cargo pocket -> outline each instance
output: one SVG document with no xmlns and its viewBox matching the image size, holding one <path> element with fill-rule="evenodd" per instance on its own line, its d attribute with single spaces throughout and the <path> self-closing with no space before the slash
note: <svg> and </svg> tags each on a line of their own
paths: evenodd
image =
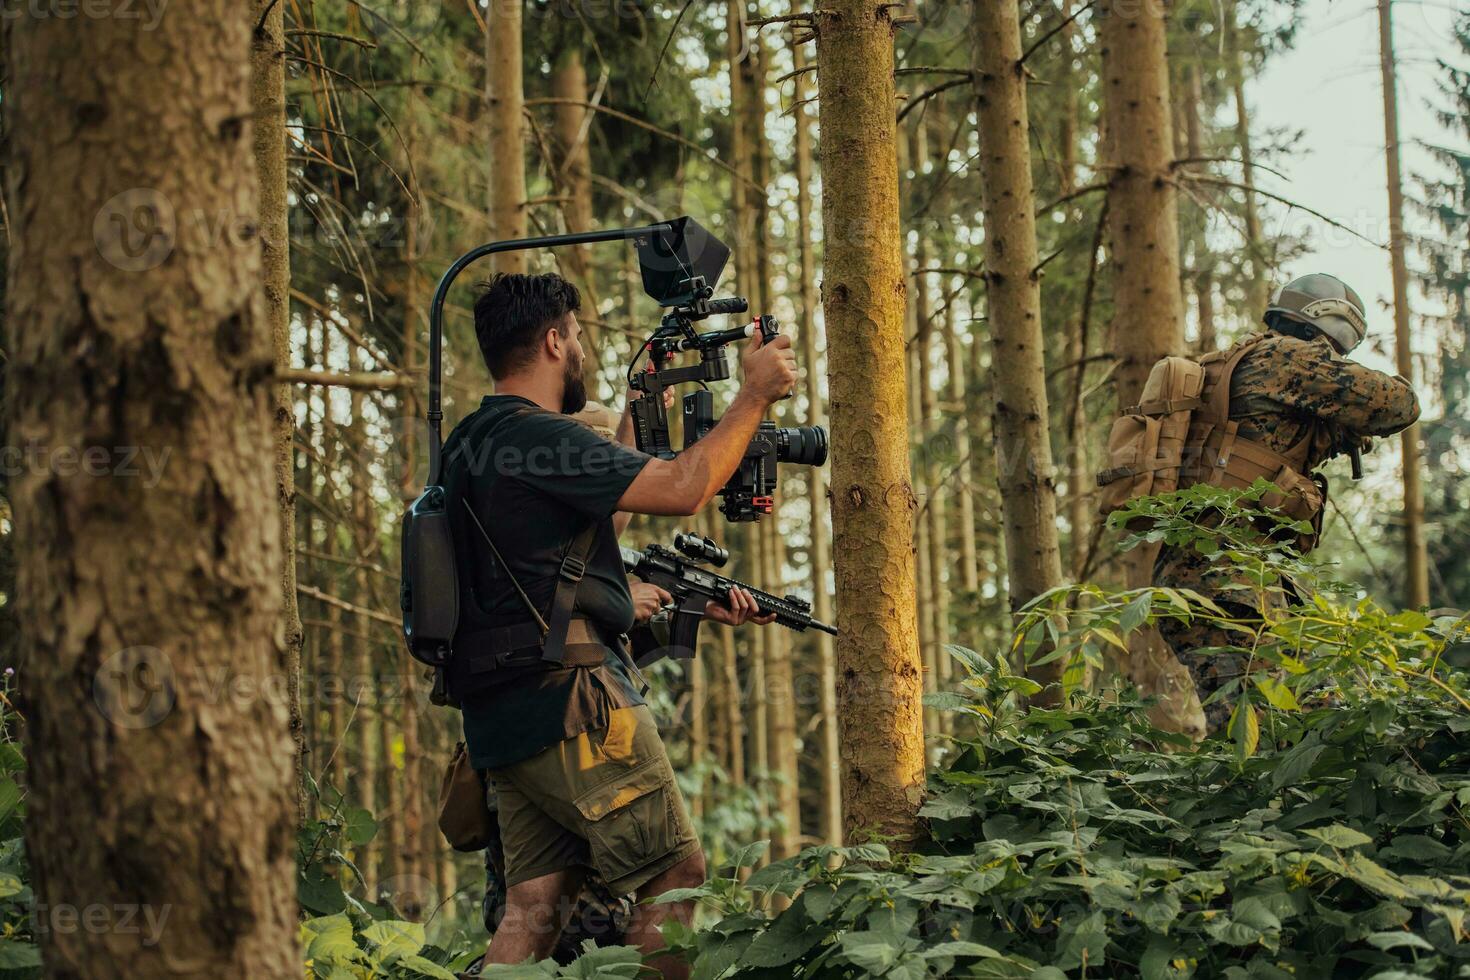
<svg viewBox="0 0 1470 980">
<path fill-rule="evenodd" d="M 1305 476 L 1289 466 L 1283 466 L 1270 481 L 1282 492 L 1269 492 L 1262 497 L 1262 505 L 1280 511 L 1292 520 L 1305 522 L 1313 527 L 1311 532 L 1297 535 L 1294 544 L 1300 553 L 1305 554 L 1314 548 L 1320 533 L 1325 500 L 1324 486 L 1317 482 L 1317 478 Z"/>
<path fill-rule="evenodd" d="M 1153 493 L 1161 428 L 1160 418 L 1133 414 L 1123 416 L 1115 420 L 1109 436 L 1107 466 L 1096 476 L 1100 491 L 1097 509 L 1105 517 L 1135 499 Z"/>
<path fill-rule="evenodd" d="M 585 835 L 590 844 L 592 861 L 605 880 L 614 885 L 670 853 L 678 844 L 678 822 L 672 818 L 674 802 L 670 793 L 671 774 L 662 758 L 657 758 L 578 797 L 575 804 L 585 822 Z"/>
</svg>

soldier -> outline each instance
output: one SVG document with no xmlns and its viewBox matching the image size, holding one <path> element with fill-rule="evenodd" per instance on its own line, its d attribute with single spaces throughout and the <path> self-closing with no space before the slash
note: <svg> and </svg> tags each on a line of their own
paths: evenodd
<svg viewBox="0 0 1470 980">
<path fill-rule="evenodd" d="M 1295 279 L 1282 288 L 1263 317 L 1268 330 L 1201 359 L 1205 384 L 1199 400 L 1206 408 L 1224 385 L 1228 395 L 1227 425 L 1201 424 L 1197 409 L 1185 445 L 1179 487 L 1202 483 L 1243 487 L 1252 481 L 1239 468 L 1249 465 L 1286 491 L 1286 512 L 1319 528 L 1327 491 L 1325 478 L 1313 472 L 1321 463 L 1372 436 L 1386 436 L 1408 427 L 1419 417 L 1419 405 L 1408 381 L 1366 368 L 1345 357 L 1362 342 L 1367 329 L 1362 301 L 1354 290 L 1332 275 L 1314 274 Z M 1162 618 L 1159 632 L 1193 676 L 1201 701 L 1244 674 L 1248 658 L 1243 650 L 1204 651 L 1238 645 L 1231 633 L 1198 618 L 1190 622 Z M 1217 603 L 1233 618 L 1259 621 L 1260 611 L 1242 603 L 1240 585 L 1228 568 L 1219 568 L 1193 548 L 1162 547 L 1155 565 L 1156 586 L 1193 589 Z M 1224 730 L 1234 707 L 1227 696 L 1204 706 L 1209 732 Z M 1314 534 L 1300 543 L 1304 552 L 1316 544 Z"/>
</svg>

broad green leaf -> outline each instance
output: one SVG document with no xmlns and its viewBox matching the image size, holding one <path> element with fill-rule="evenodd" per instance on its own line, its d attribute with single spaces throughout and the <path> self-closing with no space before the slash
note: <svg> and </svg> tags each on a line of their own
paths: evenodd
<svg viewBox="0 0 1470 980">
<path fill-rule="evenodd" d="M 1360 853 L 1354 852 L 1349 857 L 1347 863 L 1349 877 L 1364 887 L 1386 898 L 1398 900 L 1413 900 L 1417 897 L 1394 874 Z"/>
<path fill-rule="evenodd" d="M 402 969 L 407 969 L 423 976 L 433 978 L 433 980 L 456 980 L 455 974 L 443 967 L 417 954 L 408 954 L 397 961 L 396 966 Z"/>
<path fill-rule="evenodd" d="M 11 970 L 33 969 L 43 965 L 39 947 L 32 943 L 11 939 L 0 939 L 0 969 Z"/>
<path fill-rule="evenodd" d="M 347 840 L 356 845 L 365 845 L 375 837 L 378 829 L 377 823 L 370 811 L 360 807 L 351 807 L 343 815 L 343 833 Z"/>
<path fill-rule="evenodd" d="M 1185 958 L 1175 943 L 1161 937 L 1154 937 L 1150 941 L 1139 962 L 1139 970 L 1142 980 L 1187 980 L 1194 974 L 1194 967 L 1189 960 Z"/>
<path fill-rule="evenodd" d="M 427 941 L 424 924 L 402 921 L 388 920 L 376 922 L 364 929 L 362 933 L 363 938 L 375 945 L 379 956 L 385 963 L 390 963 L 399 957 L 419 952 Z"/>
<path fill-rule="evenodd" d="M 1308 829 L 1302 832 L 1334 848 L 1347 849 L 1368 845 L 1372 843 L 1372 838 L 1352 828 L 1337 824 L 1325 827 Z"/>
<path fill-rule="evenodd" d="M 1284 711 L 1295 711 L 1300 710 L 1300 706 L 1293 692 L 1288 687 L 1269 675 L 1258 675 L 1253 678 L 1256 688 L 1274 708 Z"/>
<path fill-rule="evenodd" d="M 1248 758 L 1254 755 L 1259 743 L 1259 723 L 1256 711 L 1246 697 L 1241 697 L 1229 720 L 1227 732 L 1234 742 L 1239 757 Z"/>
<path fill-rule="evenodd" d="M 1320 743 L 1304 743 L 1298 745 L 1279 758 L 1272 776 L 1272 790 L 1279 790 L 1285 787 L 1296 785 L 1306 778 L 1318 758 L 1327 746 Z"/>
<path fill-rule="evenodd" d="M 771 968 L 783 966 L 799 958 L 825 938 L 826 931 L 813 922 L 806 911 L 804 900 L 799 898 L 793 905 L 778 916 L 771 925 L 757 936 L 741 957 L 741 962 L 754 967 Z"/>
</svg>

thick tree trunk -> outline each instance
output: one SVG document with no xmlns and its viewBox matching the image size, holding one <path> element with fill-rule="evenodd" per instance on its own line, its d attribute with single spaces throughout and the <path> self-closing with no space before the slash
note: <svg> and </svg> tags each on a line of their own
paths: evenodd
<svg viewBox="0 0 1470 980">
<path fill-rule="evenodd" d="M 911 536 L 915 502 L 908 463 L 903 331 L 905 286 L 899 215 L 896 146 L 893 31 L 890 9 L 852 0 L 835 0 L 815 12 L 819 64 L 819 124 L 824 159 L 842 162 L 824 173 L 822 204 L 825 254 L 823 300 L 829 340 L 827 363 L 831 404 L 834 559 L 840 636 L 837 643 L 846 836 L 877 832 L 902 844 L 915 838 L 924 785 L 924 746 Z"/>
<path fill-rule="evenodd" d="M 293 864 L 293 750 L 287 709 L 273 685 L 281 670 L 282 547 L 273 462 L 272 327 L 264 300 L 251 94 L 252 5 L 203 0 L 173 7 L 151 32 L 137 19 L 24 18 L 6 23 L 7 195 L 11 236 L 8 295 L 7 431 L 57 453 L 78 453 L 84 464 L 25 471 L 13 479 L 21 669 L 27 687 L 27 853 L 39 908 L 125 911 L 133 925 L 40 930 L 48 977 L 286 977 L 300 974 Z M 157 943 L 138 943 L 138 922 L 157 922 Z"/>
<path fill-rule="evenodd" d="M 1392 272 L 1397 366 L 1400 375 L 1412 382 L 1416 373 L 1413 358 L 1403 215 L 1404 209 L 1397 110 L 1396 65 L 1393 45 L 1391 8 L 1389 0 L 1378 0 L 1380 35 L 1380 63 L 1383 89 Z M 1424 535 L 1424 517 L 1419 440 L 1419 427 L 1417 423 L 1402 431 L 1401 438 L 1405 532 L 1405 603 L 1412 608 L 1423 608 L 1429 603 L 1428 560 Z"/>
<path fill-rule="evenodd" d="M 489 145 L 490 174 L 488 207 L 491 239 L 500 240 L 526 237 L 528 224 L 526 209 L 527 198 L 523 139 L 523 109 L 522 0 L 504 0 L 490 4 L 487 13 L 486 51 L 487 77 L 486 95 Z M 529 270 L 529 252 L 517 251 L 492 256 L 489 261 L 494 271 L 523 273 Z"/>
<path fill-rule="evenodd" d="M 1115 271 L 1113 345 L 1119 359 L 1115 380 L 1119 406 L 1136 403 L 1153 364 L 1163 355 L 1183 353 L 1177 210 L 1172 168 L 1173 152 L 1164 10 L 1160 4 L 1137 4 L 1129 0 L 1103 0 L 1096 9 L 1103 67 L 1104 139 L 1103 157 L 1109 172 L 1111 255 Z M 1141 633 L 1125 669 L 1143 693 L 1161 698 L 1151 714 L 1157 724 L 1174 730 L 1203 732 L 1203 720 L 1189 675 L 1164 646 L 1154 630 Z M 1151 581 L 1153 549 L 1138 548 L 1124 557 L 1125 574 L 1129 587 L 1144 587 Z"/>
<path fill-rule="evenodd" d="M 819 312 L 811 188 L 813 173 L 811 130 L 804 103 L 808 96 L 807 73 L 799 73 L 794 78 L 795 162 L 797 185 L 797 227 L 800 276 L 800 337 L 807 408 L 807 425 L 825 425 L 825 409 L 821 393 L 817 336 L 817 316 Z M 839 740 L 836 693 L 835 642 L 829 634 L 817 632 L 821 742 L 820 760 L 823 840 L 833 845 L 842 843 L 842 821 Z M 811 521 L 811 561 L 815 614 L 822 622 L 832 622 L 832 603 L 827 583 L 831 566 L 831 545 L 825 467 L 813 467 L 806 472 Z M 792 56 L 798 72 L 807 65 L 804 45 L 795 45 Z"/>
<path fill-rule="evenodd" d="M 271 0 L 257 0 L 256 7 L 266 3 L 266 16 L 252 37 L 252 109 L 256 120 L 252 148 L 260 182 L 260 232 L 266 312 L 272 335 L 274 362 L 278 373 L 291 368 L 289 291 L 290 277 L 284 81 L 285 48 L 283 7 Z M 294 393 L 290 385 L 277 384 L 273 393 L 275 476 L 283 547 L 281 620 L 284 642 L 281 667 L 285 679 L 291 734 L 296 747 L 297 820 L 305 819 L 305 748 L 300 692 L 303 633 L 296 595 L 295 526 L 295 475 L 293 446 L 295 435 Z"/>
<path fill-rule="evenodd" d="M 1004 520 L 1010 605 L 1013 612 L 1040 594 L 1062 583 L 1042 329 L 1034 198 L 1029 146 L 1030 132 L 1019 22 L 1019 6 L 1016 0 L 979 0 L 974 4 L 975 60 L 985 222 L 985 273 L 992 344 L 992 385 L 994 389 L 997 465 Z M 1063 661 L 1057 660 L 1027 672 L 1046 686 L 1059 682 Z"/>
</svg>

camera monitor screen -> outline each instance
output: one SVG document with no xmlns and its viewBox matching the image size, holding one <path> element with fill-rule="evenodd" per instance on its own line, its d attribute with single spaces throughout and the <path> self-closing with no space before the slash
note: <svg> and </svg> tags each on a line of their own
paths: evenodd
<svg viewBox="0 0 1470 980">
<path fill-rule="evenodd" d="M 725 244 L 688 215 L 667 222 L 673 231 L 639 235 L 635 240 L 645 292 L 663 307 L 687 305 L 695 299 L 692 279 L 702 278 L 707 286 L 712 287 L 716 284 L 729 258 L 730 250 Z"/>
</svg>

